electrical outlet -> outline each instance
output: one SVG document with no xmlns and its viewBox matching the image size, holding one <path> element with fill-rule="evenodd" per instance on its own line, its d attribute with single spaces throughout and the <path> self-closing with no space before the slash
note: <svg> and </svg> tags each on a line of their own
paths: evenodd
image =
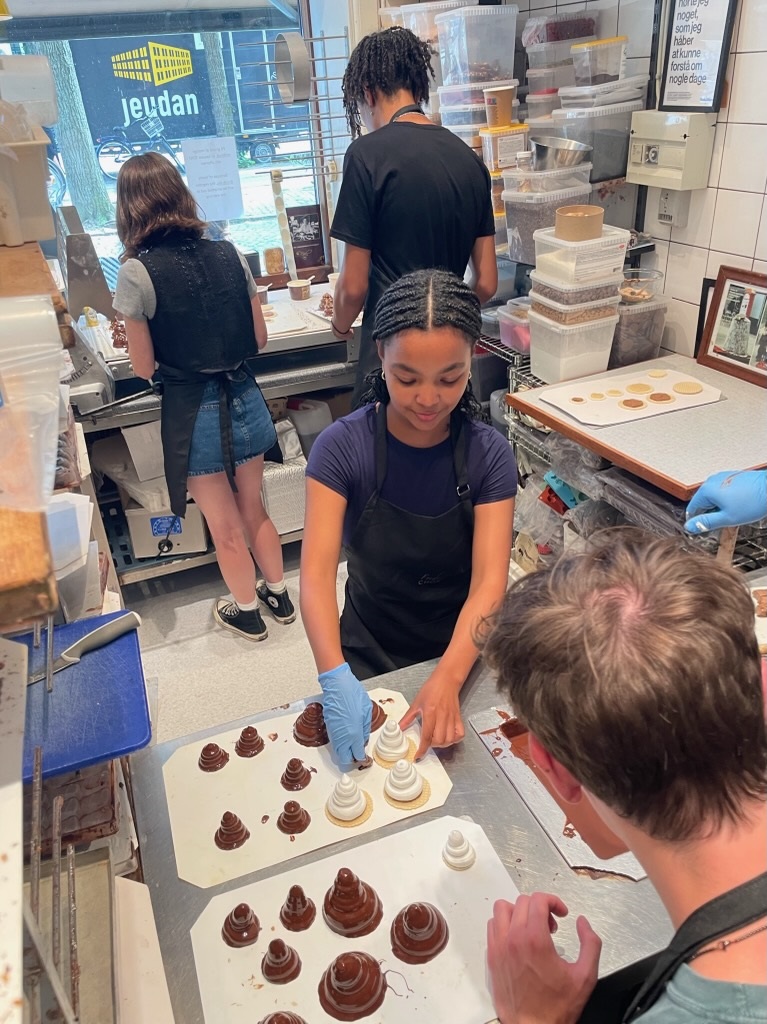
<svg viewBox="0 0 767 1024">
<path fill-rule="evenodd" d="M 668 189 L 660 189 L 657 220 L 661 223 L 680 228 L 686 227 L 688 222 L 691 194 L 689 190 L 679 191 Z"/>
</svg>

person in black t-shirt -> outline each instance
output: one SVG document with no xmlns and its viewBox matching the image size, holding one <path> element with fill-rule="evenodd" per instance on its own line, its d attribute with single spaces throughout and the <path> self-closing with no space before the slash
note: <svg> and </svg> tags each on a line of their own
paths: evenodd
<svg viewBox="0 0 767 1024">
<path fill-rule="evenodd" d="M 457 136 L 430 121 L 420 109 L 429 98 L 429 75 L 433 76 L 431 47 L 406 29 L 392 28 L 366 36 L 354 50 L 343 78 L 344 104 L 353 140 L 345 156 L 343 181 L 331 230 L 332 236 L 345 243 L 344 258 L 334 297 L 333 331 L 340 341 L 352 338 L 351 326 L 364 305 L 355 395 L 359 399 L 365 375 L 380 363 L 371 334 L 376 304 L 386 288 L 406 274 L 421 269 L 442 268 L 462 277 L 470 266 L 470 284 L 482 303 L 493 296 L 498 285 L 489 172 L 478 158 Z M 363 124 L 369 134 L 359 138 Z"/>
</svg>

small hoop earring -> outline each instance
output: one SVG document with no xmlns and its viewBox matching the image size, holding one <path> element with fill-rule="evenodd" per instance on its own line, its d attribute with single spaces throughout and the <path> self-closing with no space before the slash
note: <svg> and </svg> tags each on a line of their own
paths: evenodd
<svg viewBox="0 0 767 1024">
<path fill-rule="evenodd" d="M 473 372 L 469 371 L 468 378 L 468 380 L 471 380 L 472 378 L 472 373 Z"/>
<path fill-rule="evenodd" d="M 381 380 L 384 381 L 386 380 L 385 375 L 385 371 L 382 370 L 381 376 Z"/>
</svg>

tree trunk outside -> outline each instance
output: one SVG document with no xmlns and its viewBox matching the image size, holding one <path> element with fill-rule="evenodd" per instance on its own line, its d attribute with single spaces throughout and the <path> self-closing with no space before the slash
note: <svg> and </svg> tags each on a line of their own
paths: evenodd
<svg viewBox="0 0 767 1024">
<path fill-rule="evenodd" d="M 74 66 L 71 50 L 68 41 L 48 41 L 35 44 L 35 51 L 49 58 L 56 87 L 60 118 L 56 129 L 72 204 L 76 207 L 85 228 L 100 227 L 114 219 L 114 212 L 97 159 Z"/>
<path fill-rule="evenodd" d="M 222 51 L 221 33 L 216 32 L 203 32 L 201 34 L 207 67 L 217 137 L 233 137 L 235 133 L 234 113 L 228 91 Z M 207 235 L 213 239 L 224 239 L 229 237 L 229 220 L 209 222 Z"/>
</svg>

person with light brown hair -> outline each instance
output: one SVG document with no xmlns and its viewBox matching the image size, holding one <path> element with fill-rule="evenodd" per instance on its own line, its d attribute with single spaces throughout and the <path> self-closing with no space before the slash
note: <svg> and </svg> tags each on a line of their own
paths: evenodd
<svg viewBox="0 0 767 1024">
<path fill-rule="evenodd" d="M 495 1007 L 501 1024 L 576 1024 L 586 1008 L 585 1020 L 675 1024 L 767 1022 L 767 746 L 760 664 L 751 596 L 736 572 L 707 556 L 682 549 L 677 541 L 621 529 L 605 531 L 585 554 L 565 554 L 551 569 L 528 575 L 514 585 L 485 631 L 484 654 L 521 722 L 529 729 L 531 756 L 565 802 L 587 801 L 644 867 L 678 932 L 669 949 L 660 955 L 644 985 L 591 1016 L 601 943 L 584 916 L 576 921 L 581 955 L 571 964 L 557 955 L 550 933 L 554 918 L 567 915 L 567 907 L 555 895 L 540 893 L 496 903 L 488 929 L 488 964 Z"/>
<path fill-rule="evenodd" d="M 196 202 L 175 166 L 152 151 L 126 160 L 117 177 L 116 231 L 124 247 L 113 306 L 124 319 L 130 358 L 136 375 L 151 379 L 159 368 L 163 386 L 161 429 L 165 472 L 172 512 L 177 518 L 185 515 L 188 491 L 205 518 L 214 541 L 218 563 L 232 597 L 217 600 L 213 615 L 220 625 L 251 641 L 263 640 L 269 634 L 258 607 L 265 606 L 279 623 L 294 622 L 295 614 L 284 580 L 280 538 L 264 507 L 261 491 L 265 453 L 276 443 L 275 427 L 248 361 L 267 345 L 267 331 L 254 281 L 247 264 L 230 242 L 205 240 Z M 266 577 L 258 582 L 254 558 Z"/>
</svg>

